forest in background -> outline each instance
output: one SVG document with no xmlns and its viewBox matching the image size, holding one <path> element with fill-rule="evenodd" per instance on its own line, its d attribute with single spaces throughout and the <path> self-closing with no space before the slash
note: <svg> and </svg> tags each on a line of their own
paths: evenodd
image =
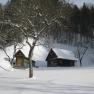
<svg viewBox="0 0 94 94">
<path fill-rule="evenodd" d="M 56 18 L 56 20 L 50 25 L 45 29 L 45 33 L 41 34 L 41 38 L 45 38 L 45 43 L 47 40 L 50 41 L 50 38 L 55 41 L 59 43 L 61 43 L 76 46 L 81 46 L 85 47 L 88 46 L 92 48 L 94 48 L 94 7 L 93 5 L 83 4 L 84 5 L 80 8 L 79 8 L 75 5 L 69 3 L 63 0 L 64 1 L 54 0 L 15 0 L 11 0 L 10 2 L 9 0 L 5 6 L 0 5 L 0 45 L 4 47 L 6 47 L 9 45 L 15 44 L 13 43 L 16 42 L 18 43 L 23 41 L 24 37 L 23 33 L 20 28 L 19 30 L 17 27 L 18 23 L 20 25 L 22 25 L 23 30 L 25 30 L 26 35 L 30 36 L 28 37 L 36 36 L 36 33 L 38 33 L 44 25 L 49 23 L 52 19 L 52 18 Z M 11 26 L 11 22 L 14 24 L 16 24 L 16 26 Z M 28 17 L 29 19 L 29 20 L 27 19 Z M 28 20 L 29 22 L 26 21 Z M 33 26 L 32 24 L 33 22 Z M 7 24 L 8 23 L 10 24 Z"/>
</svg>

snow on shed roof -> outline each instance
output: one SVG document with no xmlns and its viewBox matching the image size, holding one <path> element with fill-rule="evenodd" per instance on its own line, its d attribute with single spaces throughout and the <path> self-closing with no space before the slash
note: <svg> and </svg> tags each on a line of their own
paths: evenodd
<svg viewBox="0 0 94 94">
<path fill-rule="evenodd" d="M 33 60 L 37 60 L 44 61 L 45 60 L 47 51 L 45 47 L 44 49 L 44 47 L 40 45 L 41 46 L 35 46 L 33 53 L 33 57 L 32 58 Z M 27 44 L 26 46 L 25 46 L 21 49 L 20 49 L 25 56 L 25 57 L 29 57 L 28 56 L 30 48 Z M 16 51 L 17 52 L 19 49 Z"/>
<path fill-rule="evenodd" d="M 52 48 L 52 49 L 56 54 L 58 58 L 61 58 L 71 60 L 78 60 L 75 56 L 73 52 L 68 50 L 61 49 L 57 48 Z"/>
</svg>

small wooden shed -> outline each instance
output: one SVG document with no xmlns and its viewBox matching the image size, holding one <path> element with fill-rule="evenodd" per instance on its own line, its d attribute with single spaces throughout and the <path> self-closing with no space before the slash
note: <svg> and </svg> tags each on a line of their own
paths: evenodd
<svg viewBox="0 0 94 94">
<path fill-rule="evenodd" d="M 29 66 L 28 58 L 26 57 L 24 53 L 20 50 L 18 50 L 15 55 L 16 59 L 16 61 L 14 65 L 14 67 L 18 67 L 21 68 L 19 67 L 24 68 L 28 68 Z M 32 64 L 35 68 L 35 62 L 36 61 L 32 60 Z"/>
<path fill-rule="evenodd" d="M 15 66 L 18 67 L 24 67 L 24 63 L 26 58 L 22 51 L 20 50 L 18 50 L 15 55 L 16 59 Z"/>
<path fill-rule="evenodd" d="M 76 63 L 77 59 L 73 53 L 73 52 L 67 50 L 55 48 L 52 49 L 52 47 L 48 54 L 46 59 L 47 63 L 47 66 L 50 67 L 57 67 L 55 66 L 64 67 L 68 67 L 75 66 L 75 61 Z"/>
</svg>

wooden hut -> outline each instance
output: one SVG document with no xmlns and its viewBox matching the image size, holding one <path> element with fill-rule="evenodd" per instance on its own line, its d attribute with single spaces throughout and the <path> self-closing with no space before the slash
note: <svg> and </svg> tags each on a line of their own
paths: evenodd
<svg viewBox="0 0 94 94">
<path fill-rule="evenodd" d="M 26 58 L 22 51 L 20 50 L 18 50 L 15 55 L 16 59 L 15 66 L 18 67 L 24 67 L 24 62 Z"/>
<path fill-rule="evenodd" d="M 47 66 L 50 67 L 57 67 L 55 66 L 62 67 L 68 67 L 75 66 L 75 62 L 77 61 L 77 57 L 76 59 L 74 54 L 73 53 L 73 52 L 67 50 L 55 48 L 53 49 L 51 49 L 48 54 L 46 59 L 47 63 Z"/>
<path fill-rule="evenodd" d="M 19 67 L 24 68 L 28 68 L 29 66 L 28 59 L 25 55 L 21 50 L 18 50 L 15 55 L 16 59 L 16 61 L 14 65 L 14 67 L 18 67 L 21 68 Z M 32 64 L 35 68 L 35 63 L 37 63 L 33 60 L 32 59 Z"/>
</svg>

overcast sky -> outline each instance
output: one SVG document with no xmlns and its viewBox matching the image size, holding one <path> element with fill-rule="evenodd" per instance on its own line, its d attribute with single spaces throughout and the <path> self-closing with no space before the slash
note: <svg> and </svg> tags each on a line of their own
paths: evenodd
<svg viewBox="0 0 94 94">
<path fill-rule="evenodd" d="M 94 0 L 69 0 L 75 4 L 79 5 L 77 6 L 82 6 L 84 2 L 89 3 L 90 3 L 94 4 Z M 9 0 L 0 0 L 0 3 L 4 4 L 3 5 Z"/>
<path fill-rule="evenodd" d="M 94 0 L 70 0 L 71 2 L 79 6 L 79 7 L 83 5 L 83 3 L 89 3 L 94 4 Z"/>
<path fill-rule="evenodd" d="M 4 4 L 2 5 L 7 4 L 5 3 L 9 0 L 0 0 L 0 3 Z"/>
</svg>

